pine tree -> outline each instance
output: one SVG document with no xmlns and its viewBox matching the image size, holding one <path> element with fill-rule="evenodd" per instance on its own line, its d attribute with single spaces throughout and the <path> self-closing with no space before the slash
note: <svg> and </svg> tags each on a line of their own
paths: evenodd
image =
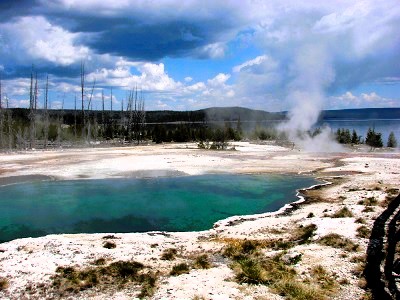
<svg viewBox="0 0 400 300">
<path fill-rule="evenodd" d="M 351 140 L 351 143 L 354 144 L 359 144 L 360 142 L 360 136 L 358 136 L 356 131 L 353 129 Z"/>
<path fill-rule="evenodd" d="M 394 132 L 391 132 L 389 135 L 387 145 L 387 147 L 396 148 L 397 146 L 397 141 L 395 137 Z"/>
<path fill-rule="evenodd" d="M 343 143 L 346 144 L 350 144 L 351 142 L 351 138 L 350 131 L 351 130 L 348 129 L 344 130 L 343 135 Z"/>
<path fill-rule="evenodd" d="M 365 142 L 368 145 L 372 147 L 377 147 L 375 148 L 383 147 L 382 136 L 381 138 L 381 133 L 377 133 L 374 129 L 369 128 L 367 134 L 367 136 Z"/>
</svg>

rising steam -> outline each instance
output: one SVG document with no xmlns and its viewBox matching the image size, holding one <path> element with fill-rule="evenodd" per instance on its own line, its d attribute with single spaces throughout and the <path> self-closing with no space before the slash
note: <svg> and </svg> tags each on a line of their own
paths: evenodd
<svg viewBox="0 0 400 300">
<path fill-rule="evenodd" d="M 294 79 L 289 85 L 287 99 L 292 106 L 288 114 L 289 120 L 279 126 L 279 129 L 287 134 L 288 138 L 298 146 L 307 151 L 320 152 L 332 152 L 341 150 L 343 148 L 332 137 L 331 129 L 328 127 L 323 127 L 321 133 L 312 138 L 308 133 L 317 122 L 325 100 L 324 89 L 333 82 L 335 75 L 332 65 L 331 58 L 326 48 L 322 45 L 318 45 L 313 44 L 301 47 L 296 54 L 290 70 Z"/>
</svg>

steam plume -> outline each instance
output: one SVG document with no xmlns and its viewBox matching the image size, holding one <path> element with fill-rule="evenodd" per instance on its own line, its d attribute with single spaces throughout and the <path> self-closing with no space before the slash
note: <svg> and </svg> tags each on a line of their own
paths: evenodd
<svg viewBox="0 0 400 300">
<path fill-rule="evenodd" d="M 332 152 L 341 150 L 341 146 L 335 142 L 331 135 L 331 131 L 329 127 L 324 127 L 319 135 L 312 137 L 307 133 L 317 121 L 324 104 L 324 89 L 332 83 L 335 77 L 335 73 L 332 67 L 331 57 L 324 45 L 309 44 L 300 48 L 296 54 L 290 69 L 294 79 L 289 85 L 287 99 L 291 106 L 289 113 L 289 120 L 281 125 L 279 129 L 287 134 L 288 138 L 298 146 L 307 151 L 320 152 Z"/>
</svg>

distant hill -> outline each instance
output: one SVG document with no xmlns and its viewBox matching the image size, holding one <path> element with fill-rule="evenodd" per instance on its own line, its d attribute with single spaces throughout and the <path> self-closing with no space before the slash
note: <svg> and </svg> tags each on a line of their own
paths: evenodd
<svg viewBox="0 0 400 300">
<path fill-rule="evenodd" d="M 367 108 L 365 109 L 356 109 L 334 110 L 326 110 L 321 113 L 320 119 L 325 120 L 345 119 L 346 120 L 356 120 L 379 119 L 400 119 L 400 108 Z"/>
<path fill-rule="evenodd" d="M 270 112 L 240 107 L 213 107 L 194 111 L 146 111 L 146 123 L 178 123 L 182 122 L 186 123 L 219 122 L 234 122 L 240 119 L 243 122 L 249 122 L 276 121 L 283 120 L 287 117 L 287 112 Z M 321 112 L 320 121 L 329 120 L 356 120 L 379 119 L 400 119 L 400 108 L 369 108 L 367 109 L 326 110 Z M 65 124 L 74 124 L 74 110 L 66 110 L 62 112 L 59 110 L 49 110 L 50 119 L 56 119 L 62 114 Z M 14 117 L 18 118 L 28 124 L 28 119 L 29 110 L 18 108 L 12 109 Z M 117 120 L 121 117 L 121 112 L 117 111 L 105 111 L 106 120 L 110 118 Z M 96 115 L 99 121 L 101 118 L 101 111 L 91 111 L 85 113 L 91 116 Z M 82 113 L 78 110 L 77 115 L 79 119 Z M 129 112 L 124 112 L 125 117 L 129 115 Z M 41 110 L 38 110 L 39 115 Z"/>
<path fill-rule="evenodd" d="M 242 121 L 254 121 L 277 120 L 281 120 L 285 118 L 285 113 L 273 113 L 261 110 L 256 110 L 240 107 L 213 107 L 211 108 L 203 109 L 206 119 L 206 121 L 235 121 L 240 119 Z"/>
</svg>

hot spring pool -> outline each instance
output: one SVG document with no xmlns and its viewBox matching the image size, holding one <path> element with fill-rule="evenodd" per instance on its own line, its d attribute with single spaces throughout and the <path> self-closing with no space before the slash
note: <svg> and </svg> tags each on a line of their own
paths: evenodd
<svg viewBox="0 0 400 300">
<path fill-rule="evenodd" d="M 67 181 L 41 181 L 4 186 L 0 186 L 0 242 L 25 237 L 35 237 L 53 233 L 140 232 L 157 230 L 168 231 L 195 231 L 210 229 L 216 221 L 235 215 L 246 215 L 274 211 L 291 202 L 296 201 L 296 190 L 320 183 L 311 177 L 282 175 L 203 175 L 175 177 L 139 179 L 130 178 L 124 179 L 85 180 Z"/>
</svg>

